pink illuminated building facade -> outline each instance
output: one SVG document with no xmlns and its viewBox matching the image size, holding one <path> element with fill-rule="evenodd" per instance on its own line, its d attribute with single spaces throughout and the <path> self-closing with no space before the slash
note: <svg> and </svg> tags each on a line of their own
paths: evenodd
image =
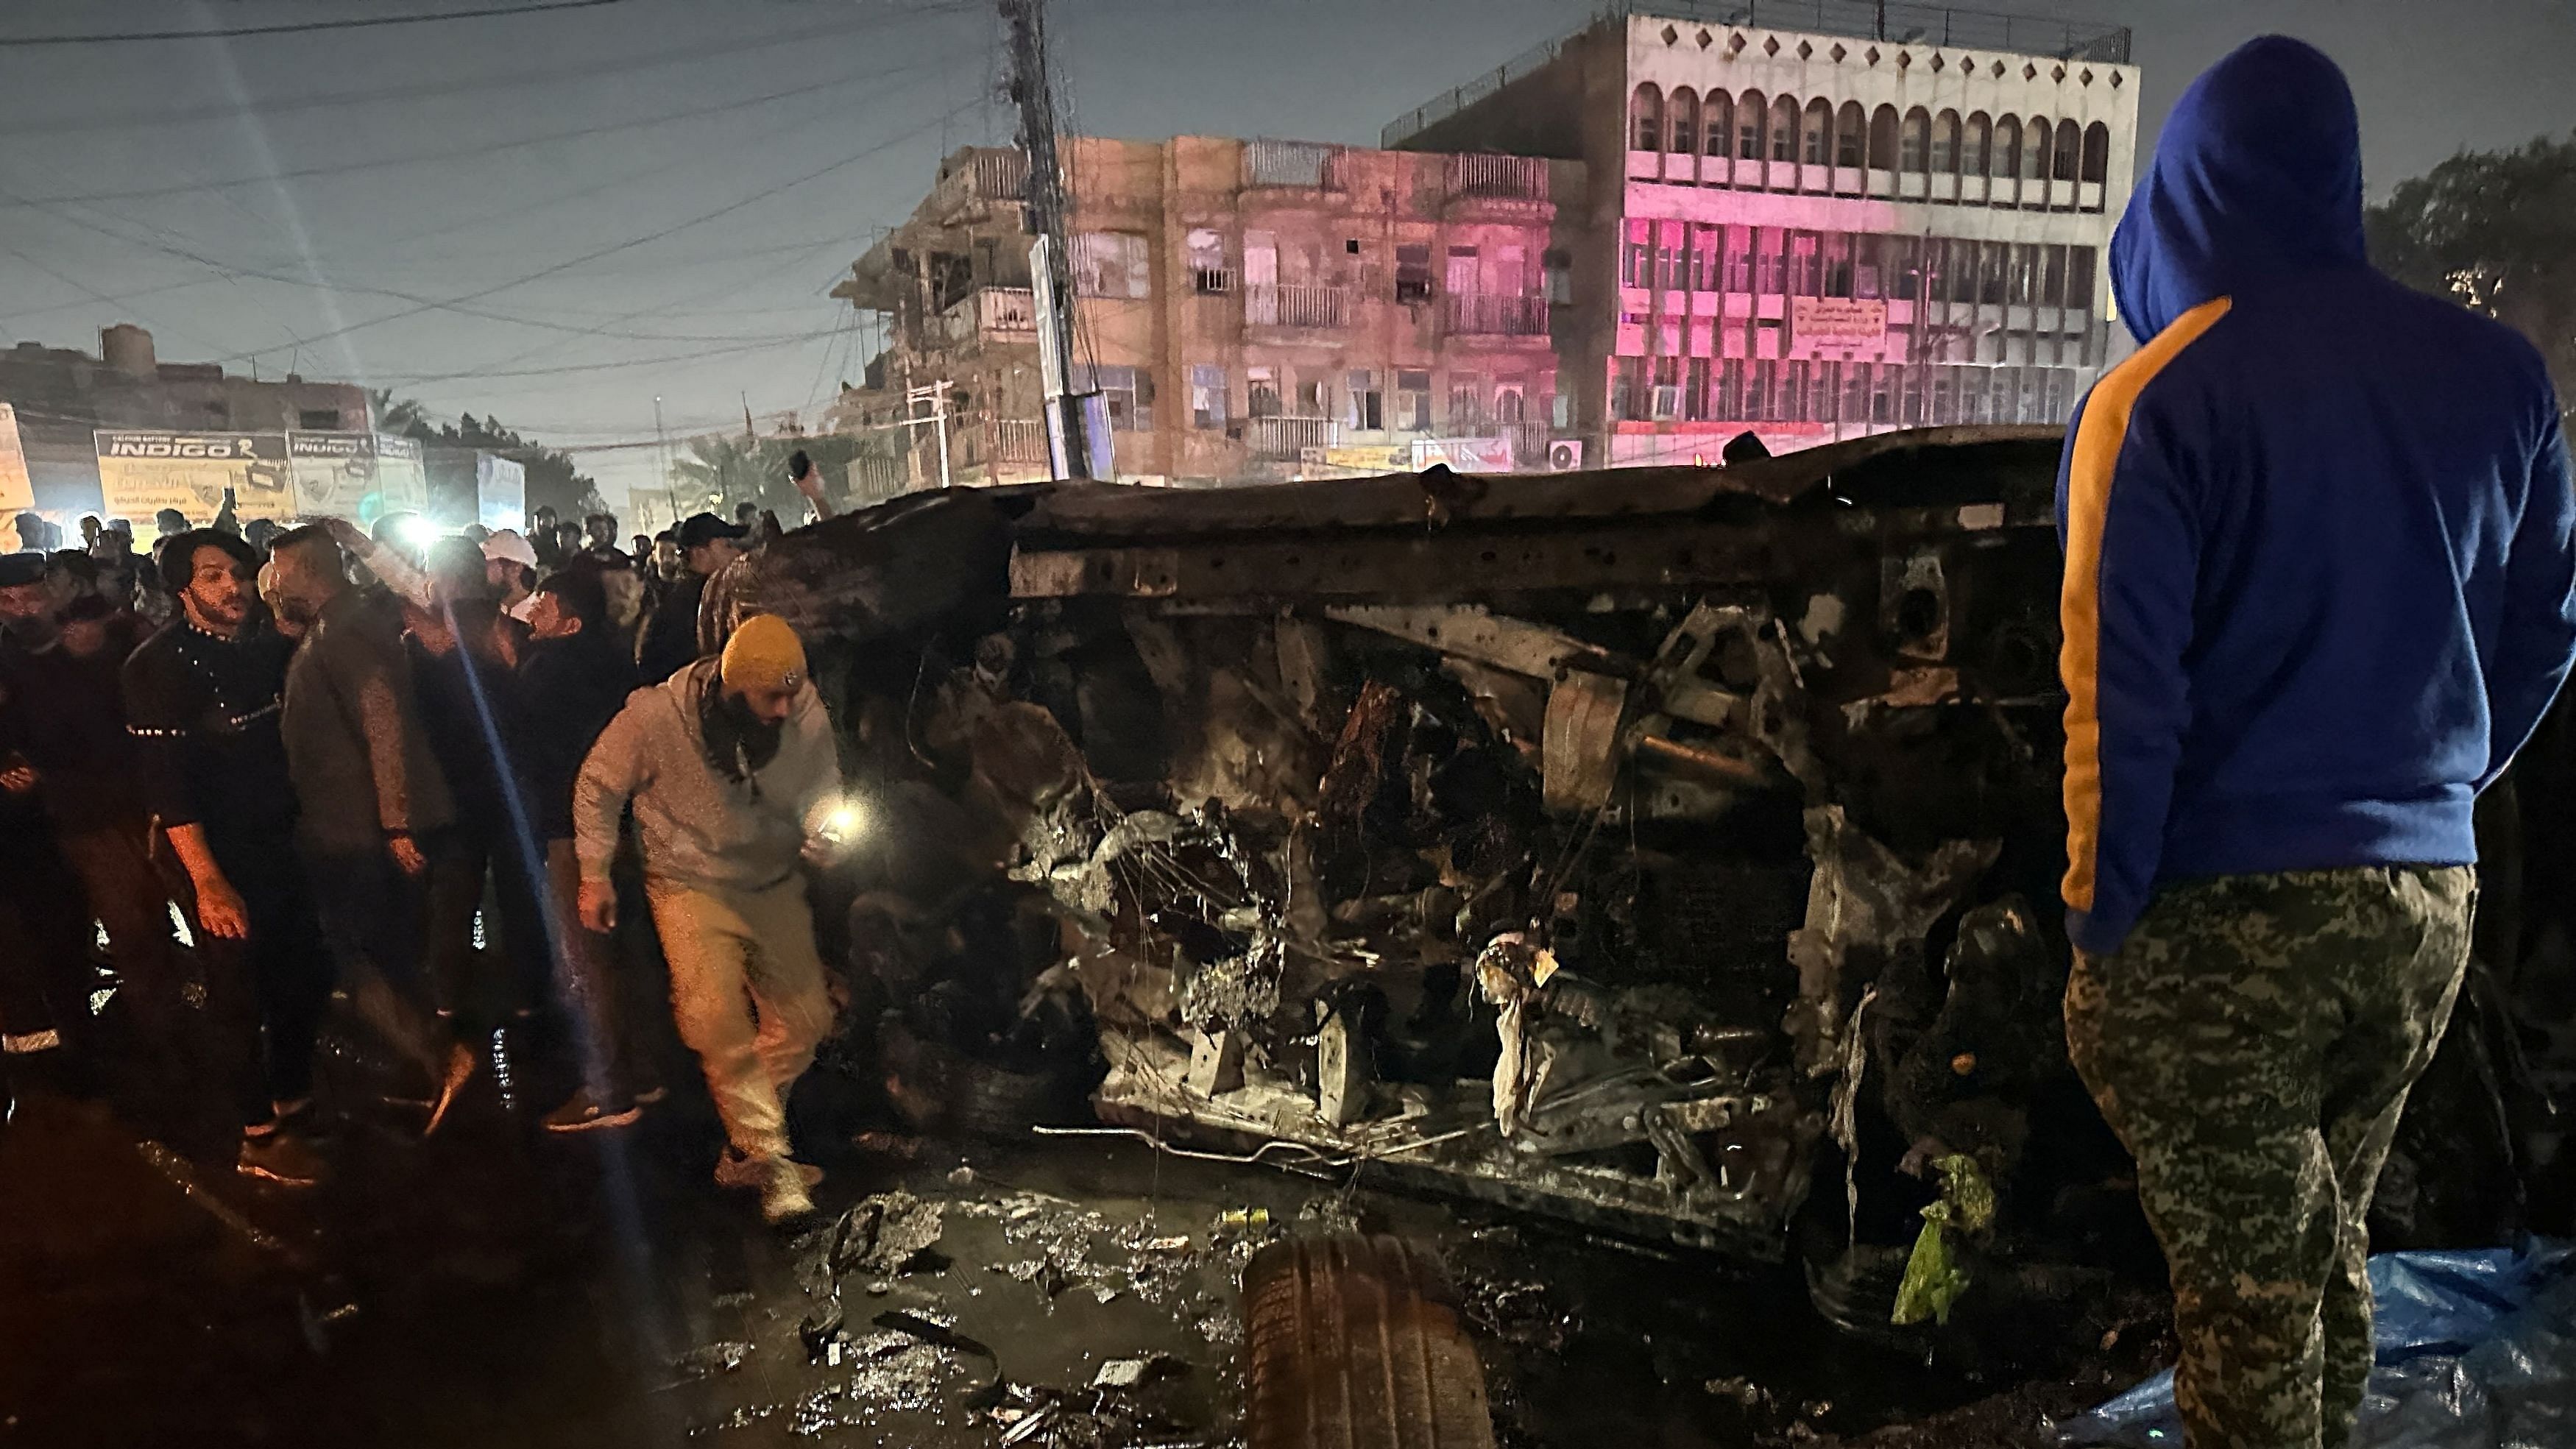
<svg viewBox="0 0 2576 1449">
<path fill-rule="evenodd" d="M 1726 439 L 1750 429 L 1775 452 L 1895 428 L 1956 423 L 2059 423 L 2117 352 L 2105 259 L 2134 172 L 2138 81 L 2125 30 L 1925 7 L 1824 0 L 1714 6 L 1639 0 L 1417 110 L 1386 129 L 1389 148 L 1506 153 L 1584 161 L 1587 196 L 1570 259 L 1571 301 L 1557 328 L 1560 391 L 1595 460 L 1616 464 L 1715 462 Z"/>
</svg>

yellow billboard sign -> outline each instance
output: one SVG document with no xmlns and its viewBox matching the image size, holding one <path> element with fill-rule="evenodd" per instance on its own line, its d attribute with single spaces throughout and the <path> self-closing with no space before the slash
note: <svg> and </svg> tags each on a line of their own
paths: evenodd
<svg viewBox="0 0 2576 1449">
<path fill-rule="evenodd" d="M 193 525 L 208 525 L 221 510 L 227 489 L 233 492 L 237 518 L 288 521 L 295 515 L 286 437 L 275 434 L 97 430 L 94 437 L 101 488 L 107 513 L 145 524 L 162 509 L 176 509 Z"/>
</svg>

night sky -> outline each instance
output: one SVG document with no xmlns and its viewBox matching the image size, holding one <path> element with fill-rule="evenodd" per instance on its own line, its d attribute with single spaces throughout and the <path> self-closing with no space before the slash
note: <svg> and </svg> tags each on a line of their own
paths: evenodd
<svg viewBox="0 0 2576 1449">
<path fill-rule="evenodd" d="M 396 387 L 443 415 L 486 412 L 545 440 L 591 448 L 583 460 L 612 496 L 652 475 L 655 396 L 674 436 L 798 410 L 809 420 L 877 347 L 867 322 L 823 295 L 880 230 L 909 213 L 947 148 L 1007 140 L 991 5 L 950 0 L 639 0 L 563 13 L 236 40 L 9 48 L 8 37 L 219 27 L 495 7 L 497 0 L 11 0 L 0 8 L 0 337 L 94 349 L 100 325 L 130 319 L 154 330 L 163 358 Z M 1053 0 L 1058 61 L 1079 130 L 1115 135 L 1240 134 L 1374 144 L 1380 124 L 1584 18 L 1578 0 Z M 1991 8 L 2132 25 L 2149 130 L 2190 76 L 2233 44 L 2267 29 L 2310 38 L 2343 61 L 2359 91 L 2373 194 L 2461 149 L 2499 148 L 2576 127 L 2576 2 L 2553 0 L 2056 0 Z"/>
</svg>

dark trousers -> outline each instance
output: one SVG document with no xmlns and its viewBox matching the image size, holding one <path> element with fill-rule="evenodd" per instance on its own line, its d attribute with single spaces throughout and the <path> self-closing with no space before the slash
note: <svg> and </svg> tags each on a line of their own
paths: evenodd
<svg viewBox="0 0 2576 1449">
<path fill-rule="evenodd" d="M 41 818 L 20 810 L 0 819 L 0 1033 L 16 1051 L 31 1051 L 54 1045 L 85 1046 L 91 1021 L 87 1002 L 96 977 L 88 957 L 87 916 L 79 908 L 79 886 L 60 856 Z"/>
<path fill-rule="evenodd" d="M 281 837 L 209 840 L 217 863 L 245 905 L 249 928 L 247 940 L 214 939 L 198 927 L 198 939 L 207 959 L 208 1010 L 235 1043 L 234 1095 L 245 1125 L 258 1125 L 272 1118 L 271 1104 L 300 1102 L 312 1094 L 315 1046 L 336 976 L 311 891 L 291 839 Z"/>
<path fill-rule="evenodd" d="M 80 880 L 90 910 L 103 925 L 119 980 L 118 996 L 148 1047 L 161 1052 L 184 1050 L 191 1016 L 184 995 L 186 973 L 172 938 L 169 883 L 150 858 L 147 820 L 99 821 L 95 827 L 61 833 L 59 843 L 63 855 Z"/>
<path fill-rule="evenodd" d="M 544 842 L 520 843 L 506 828 L 492 829 L 468 824 L 442 834 L 434 845 L 428 896 L 427 941 L 429 968 L 441 1008 L 468 1030 L 485 1031 L 504 1013 L 534 1009 L 548 1000 L 551 954 L 545 921 Z M 494 909 L 484 913 L 485 943 L 479 950 L 474 943 L 474 919 L 488 901 Z"/>
</svg>

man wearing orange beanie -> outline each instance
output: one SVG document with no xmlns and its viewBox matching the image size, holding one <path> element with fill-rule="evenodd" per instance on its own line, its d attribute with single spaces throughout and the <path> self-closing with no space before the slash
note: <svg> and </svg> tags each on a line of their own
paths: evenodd
<svg viewBox="0 0 2576 1449">
<path fill-rule="evenodd" d="M 821 1173 L 791 1159 L 782 1104 L 808 1065 L 833 1016 L 799 861 L 823 853 L 842 790 L 833 737 L 794 630 L 774 615 L 745 619 L 718 658 L 701 659 L 663 683 L 636 691 L 593 746 L 577 780 L 574 803 L 580 915 L 586 928 L 606 932 L 615 925 L 615 893 L 609 878 L 623 813 L 632 805 L 652 912 L 669 963 L 679 1034 L 698 1056 L 730 1143 L 715 1173 L 720 1184 L 759 1189 L 765 1218 L 776 1224 L 813 1212 L 808 1190 Z"/>
</svg>

